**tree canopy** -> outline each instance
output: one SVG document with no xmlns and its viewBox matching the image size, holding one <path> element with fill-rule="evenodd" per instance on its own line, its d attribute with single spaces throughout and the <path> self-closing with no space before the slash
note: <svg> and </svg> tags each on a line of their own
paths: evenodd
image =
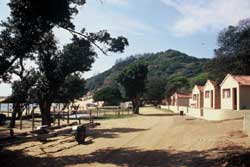
<svg viewBox="0 0 250 167">
<path fill-rule="evenodd" d="M 161 100 L 164 99 L 165 95 L 165 92 L 166 80 L 161 78 L 152 78 L 148 79 L 148 80 L 146 84 L 146 90 L 144 94 L 144 98 L 147 100 L 151 101 L 155 101 L 155 105 L 160 104 Z"/>
<path fill-rule="evenodd" d="M 171 78 L 167 81 L 165 89 L 166 91 L 166 96 L 169 97 L 174 93 L 176 92 L 180 92 L 183 93 L 189 90 L 190 86 L 190 84 L 187 78 L 183 76 L 178 76 L 178 75 L 176 76 Z"/>
<path fill-rule="evenodd" d="M 58 101 L 68 102 L 85 94 L 84 85 L 85 81 L 80 77 L 83 73 L 90 70 L 97 56 L 96 46 L 103 54 L 114 53 L 122 53 L 128 44 L 127 38 L 120 36 L 114 39 L 105 29 L 95 33 L 86 32 L 84 28 L 79 32 L 75 31 L 75 27 L 72 21 L 73 17 L 78 13 L 78 6 L 85 4 L 85 0 L 11 0 L 9 4 L 11 15 L 1 25 L 3 29 L 0 33 L 0 78 L 5 81 L 10 80 L 11 75 L 18 69 L 25 71 L 24 61 L 29 60 L 35 63 L 35 69 L 37 78 L 36 83 L 30 90 L 34 99 L 39 105 L 42 116 L 42 125 L 50 125 L 50 108 L 52 103 Z M 70 43 L 65 45 L 62 50 L 59 48 L 53 32 L 55 26 L 64 29 L 72 33 L 72 38 Z M 25 82 L 21 78 L 21 83 Z M 79 92 L 75 92 L 77 88 Z"/>
<path fill-rule="evenodd" d="M 94 101 L 104 101 L 104 105 L 119 105 L 120 101 L 121 103 L 122 98 L 121 93 L 118 87 L 116 86 L 107 86 L 109 87 L 105 87 L 95 92 L 93 97 Z"/>
<path fill-rule="evenodd" d="M 214 76 L 216 78 L 220 81 L 224 78 L 227 73 L 235 74 L 250 75 L 250 70 L 249 66 L 250 62 L 250 19 L 246 19 L 241 21 L 240 21 L 238 25 L 234 26 L 230 26 L 222 31 L 219 35 L 218 40 L 218 46 L 219 46 L 215 51 L 216 56 L 215 57 L 211 63 L 210 66 L 212 73 Z"/>
<path fill-rule="evenodd" d="M 117 79 L 118 83 L 119 83 L 124 87 L 126 96 L 131 100 L 132 100 L 133 106 L 133 112 L 137 114 L 139 113 L 140 99 L 140 98 L 145 90 L 146 81 L 148 72 L 148 67 L 145 63 L 139 62 L 130 65 L 120 73 Z"/>
</svg>

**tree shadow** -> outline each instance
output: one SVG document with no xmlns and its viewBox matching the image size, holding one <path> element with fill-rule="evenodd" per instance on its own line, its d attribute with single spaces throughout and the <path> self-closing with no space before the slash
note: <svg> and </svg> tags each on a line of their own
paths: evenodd
<svg viewBox="0 0 250 167">
<path fill-rule="evenodd" d="M 159 167 L 163 166 L 174 167 L 184 166 L 187 167 L 217 167 L 221 166 L 228 167 L 232 167 L 249 166 L 250 162 L 248 149 L 244 149 L 240 147 L 235 146 L 233 147 L 225 148 L 202 151 L 178 152 L 174 150 L 143 150 L 135 148 L 121 148 L 117 149 L 111 148 L 101 149 L 96 151 L 89 154 L 81 155 L 68 156 L 54 157 L 48 155 L 45 157 L 37 157 L 29 156 L 20 151 L 0 150 L 1 166 L 3 167 L 20 166 L 27 166 L 27 164 L 36 167 L 43 167 L 47 166 L 54 167 L 58 166 L 79 165 L 86 166 L 93 163 L 97 163 L 109 165 L 110 164 L 118 166 L 139 167 L 141 166 L 146 167 L 152 167 L 150 166 Z M 13 158 L 15 159 L 13 162 Z"/>
<path fill-rule="evenodd" d="M 138 114 L 141 116 L 150 116 L 163 117 L 168 117 L 175 116 L 179 116 L 179 114 L 172 113 L 160 114 L 162 113 L 156 114 L 158 113 L 154 114 Z"/>
<path fill-rule="evenodd" d="M 150 129 L 131 128 L 112 128 L 110 129 L 92 129 L 88 131 L 88 135 L 94 138 L 115 138 L 119 137 L 120 134 L 125 133 L 131 133 L 145 131 Z"/>
</svg>

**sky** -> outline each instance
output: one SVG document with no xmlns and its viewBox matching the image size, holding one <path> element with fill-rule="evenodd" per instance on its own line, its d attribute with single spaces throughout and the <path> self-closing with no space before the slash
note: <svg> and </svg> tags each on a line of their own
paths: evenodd
<svg viewBox="0 0 250 167">
<path fill-rule="evenodd" d="M 230 25 L 236 25 L 238 21 L 250 17 L 250 0 L 88 0 L 85 6 L 80 7 L 78 15 L 74 17 L 73 21 L 76 26 L 76 30 L 79 31 L 84 27 L 89 32 L 96 32 L 100 30 L 108 30 L 114 36 L 122 35 L 128 38 L 130 44 L 123 54 L 111 54 L 107 56 L 100 54 L 93 66 L 91 71 L 84 74 L 85 79 L 109 69 L 114 64 L 117 59 L 123 58 L 140 53 L 150 53 L 172 49 L 178 50 L 192 56 L 199 57 L 213 58 L 214 54 L 213 50 L 217 47 L 217 37 L 219 32 Z M 61 29 L 54 29 L 59 45 L 62 46 L 70 41 L 71 34 Z M 9 13 L 8 5 L 6 5 L 9 0 L 0 0 L 0 20 L 5 20 Z M 5 95 L 9 95 L 11 92 L 10 86 L 6 84 L 0 84 L 0 96 Z"/>
</svg>

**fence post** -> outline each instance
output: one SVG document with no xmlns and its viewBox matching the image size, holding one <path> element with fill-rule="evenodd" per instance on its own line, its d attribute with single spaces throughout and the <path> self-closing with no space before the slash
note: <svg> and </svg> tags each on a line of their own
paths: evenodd
<svg viewBox="0 0 250 167">
<path fill-rule="evenodd" d="M 32 132 L 34 129 L 34 110 L 30 111 L 32 112 Z"/>
<path fill-rule="evenodd" d="M 70 123 L 69 118 L 70 107 L 68 106 L 67 119 L 67 124 L 69 124 Z"/>
<path fill-rule="evenodd" d="M 58 112 L 57 116 L 58 122 L 58 126 L 60 126 L 60 112 Z"/>
</svg>

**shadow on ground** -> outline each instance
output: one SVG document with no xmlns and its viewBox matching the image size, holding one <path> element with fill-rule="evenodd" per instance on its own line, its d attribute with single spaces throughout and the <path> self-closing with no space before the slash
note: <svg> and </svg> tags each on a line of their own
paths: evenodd
<svg viewBox="0 0 250 167">
<path fill-rule="evenodd" d="M 115 138 L 119 137 L 119 134 L 126 133 L 130 133 L 144 131 L 149 130 L 147 129 L 131 128 L 112 128 L 110 129 L 91 129 L 89 132 L 89 136 L 91 136 L 95 138 Z"/>
<path fill-rule="evenodd" d="M 177 116 L 180 114 L 168 113 L 164 114 L 160 113 L 158 114 L 138 114 L 141 116 L 151 116 L 162 117 L 166 117 Z"/>
<path fill-rule="evenodd" d="M 103 149 L 91 153 L 86 155 L 66 156 L 58 157 L 52 157 L 50 154 L 45 157 L 34 157 L 26 155 L 20 151 L 12 151 L 4 149 L 0 151 L 1 167 L 23 166 L 44 167 L 48 166 L 52 167 L 72 165 L 85 165 L 93 163 L 107 164 L 112 164 L 117 166 L 140 167 L 140 166 L 149 167 L 153 166 L 155 167 L 159 166 L 176 167 L 182 166 L 189 167 L 217 167 L 221 166 L 226 167 L 246 167 L 250 165 L 250 160 L 248 157 L 250 156 L 250 152 L 239 147 L 236 146 L 234 147 L 219 149 L 215 149 L 204 151 L 178 152 L 172 150 L 168 151 L 160 150 L 141 150 L 134 148 L 125 148 L 115 149 L 111 148 Z M 215 158 L 214 155 L 219 155 Z"/>
</svg>

